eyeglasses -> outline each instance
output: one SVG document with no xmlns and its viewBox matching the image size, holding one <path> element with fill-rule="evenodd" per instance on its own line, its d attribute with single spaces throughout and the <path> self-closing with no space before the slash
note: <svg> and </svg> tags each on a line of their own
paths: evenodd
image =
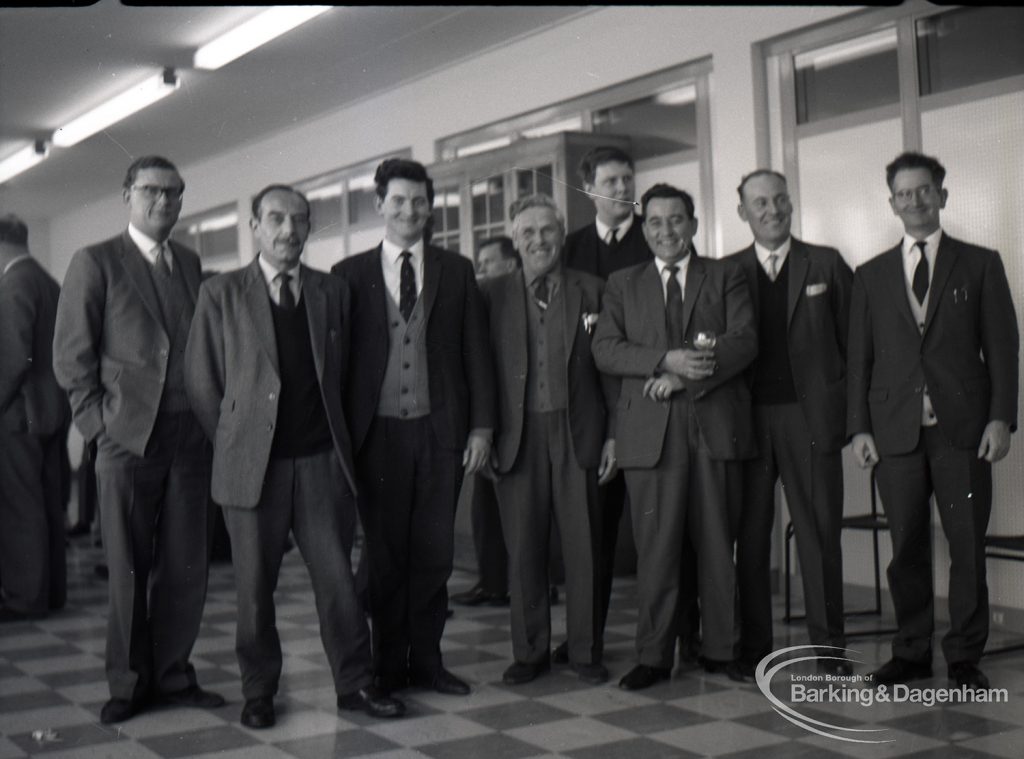
<svg viewBox="0 0 1024 759">
<path fill-rule="evenodd" d="M 148 201 L 155 201 L 162 195 L 166 197 L 169 201 L 180 201 L 183 196 L 184 189 L 179 186 L 166 186 L 148 185 L 132 185 L 132 189 L 138 190 Z"/>
</svg>

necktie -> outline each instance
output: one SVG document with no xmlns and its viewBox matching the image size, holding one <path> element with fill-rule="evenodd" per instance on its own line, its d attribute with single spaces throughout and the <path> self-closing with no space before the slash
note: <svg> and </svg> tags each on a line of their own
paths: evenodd
<svg viewBox="0 0 1024 759">
<path fill-rule="evenodd" d="M 928 290 L 929 268 L 927 259 L 925 253 L 925 243 L 922 239 L 916 242 L 914 247 L 919 248 L 920 252 L 920 258 L 914 272 L 912 284 L 912 290 L 920 305 L 922 305 L 927 295 Z"/>
<path fill-rule="evenodd" d="M 607 241 L 609 246 L 613 246 L 617 244 L 618 240 L 618 228 L 614 228 L 609 231 Z"/>
<path fill-rule="evenodd" d="M 768 258 L 769 268 L 768 275 L 771 281 L 773 282 L 777 279 L 778 273 L 777 264 L 778 266 L 778 254 L 774 253 L 771 253 Z"/>
<path fill-rule="evenodd" d="M 666 327 L 669 349 L 682 348 L 685 342 L 683 332 L 683 302 L 682 291 L 676 275 L 679 270 L 678 266 L 672 265 L 665 268 L 669 275 L 666 285 Z"/>
<path fill-rule="evenodd" d="M 412 253 L 404 250 L 401 254 L 402 262 L 400 272 L 400 297 L 399 308 L 404 320 L 408 323 L 416 302 L 416 277 L 411 261 Z"/>
<path fill-rule="evenodd" d="M 291 289 L 290 284 L 292 277 L 286 273 L 281 273 L 277 278 L 280 284 L 279 295 L 279 306 L 286 311 L 290 311 L 294 309 L 296 305 L 294 295 Z"/>
<path fill-rule="evenodd" d="M 546 275 L 542 275 L 536 282 L 535 291 L 535 298 L 539 307 L 544 311 L 548 307 L 549 295 L 549 289 Z"/>
<path fill-rule="evenodd" d="M 163 275 L 167 277 L 171 276 L 172 272 L 169 258 L 171 254 L 169 249 L 165 244 L 161 244 L 157 250 L 155 261 L 156 269 Z"/>
</svg>

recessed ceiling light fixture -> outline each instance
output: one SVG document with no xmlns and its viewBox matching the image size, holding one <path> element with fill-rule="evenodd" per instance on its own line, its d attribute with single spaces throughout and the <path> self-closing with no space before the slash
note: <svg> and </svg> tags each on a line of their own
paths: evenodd
<svg viewBox="0 0 1024 759">
<path fill-rule="evenodd" d="M 251 18 L 242 24 L 199 48 L 194 55 L 194 67 L 200 69 L 215 70 L 332 8 L 334 6 L 275 6 Z"/>
<path fill-rule="evenodd" d="M 168 68 L 125 91 L 113 97 L 89 111 L 77 117 L 55 131 L 53 135 L 53 144 L 59 147 L 71 147 L 90 136 L 165 97 L 177 89 L 181 82 L 172 69 Z"/>
<path fill-rule="evenodd" d="M 49 153 L 49 145 L 44 141 L 40 140 L 29 144 L 4 159 L 0 160 L 0 185 L 17 175 L 33 167 L 45 159 Z"/>
</svg>

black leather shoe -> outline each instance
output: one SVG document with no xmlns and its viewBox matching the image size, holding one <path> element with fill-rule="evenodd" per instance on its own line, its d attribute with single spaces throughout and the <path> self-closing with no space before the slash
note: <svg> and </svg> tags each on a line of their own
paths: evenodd
<svg viewBox="0 0 1024 759">
<path fill-rule="evenodd" d="M 976 665 L 970 662 L 962 661 L 949 664 L 947 673 L 950 680 L 954 681 L 958 687 L 966 687 L 969 689 L 989 689 L 990 685 L 988 678 Z"/>
<path fill-rule="evenodd" d="M 889 685 L 906 682 L 917 679 L 924 679 L 932 677 L 932 668 L 930 662 L 916 662 L 898 657 L 894 657 L 877 670 L 871 673 L 872 680 L 877 685 Z"/>
<path fill-rule="evenodd" d="M 225 699 L 217 693 L 205 690 L 195 684 L 176 692 L 161 694 L 160 699 L 163 703 L 179 706 L 209 709 L 215 709 L 225 705 Z"/>
<path fill-rule="evenodd" d="M 243 726 L 253 729 L 264 729 L 273 726 L 276 720 L 272 697 L 260 697 L 246 700 L 241 714 L 240 721 Z"/>
<path fill-rule="evenodd" d="M 550 663 L 546 661 L 533 663 L 516 661 L 506 669 L 502 676 L 502 680 L 505 685 L 521 685 L 532 681 L 542 674 L 550 670 Z"/>
<path fill-rule="evenodd" d="M 432 677 L 410 677 L 410 684 L 446 695 L 469 695 L 471 690 L 468 684 L 444 668 L 440 668 Z"/>
<path fill-rule="evenodd" d="M 834 676 L 851 676 L 853 673 L 853 668 L 850 662 L 831 659 L 819 659 L 817 663 L 818 672 L 824 674 Z"/>
<path fill-rule="evenodd" d="M 551 655 L 551 659 L 552 663 L 561 665 L 568 664 L 569 662 L 568 641 L 566 640 L 559 644 L 554 650 Z"/>
<path fill-rule="evenodd" d="M 710 674 L 724 674 L 731 680 L 737 682 L 748 682 L 739 664 L 736 660 L 721 661 L 702 657 L 701 662 L 705 671 Z"/>
<path fill-rule="evenodd" d="M 587 663 L 585 664 L 572 664 L 571 668 L 577 675 L 580 681 L 594 685 L 599 685 L 607 682 L 609 675 L 607 668 L 601 664 Z"/>
<path fill-rule="evenodd" d="M 510 602 L 510 598 L 508 594 L 497 594 L 484 589 L 481 585 L 477 585 L 470 590 L 452 595 L 450 600 L 456 604 L 474 607 L 477 606 L 492 606 L 497 607 L 504 606 L 508 606 Z"/>
<path fill-rule="evenodd" d="M 111 724 L 126 721 L 141 711 L 141 707 L 139 703 L 131 700 L 118 698 L 110 698 L 101 709 L 100 720 L 102 724 Z"/>
<path fill-rule="evenodd" d="M 626 690 L 639 690 L 649 687 L 662 680 L 668 680 L 671 676 L 671 670 L 667 668 L 652 667 L 644 665 L 637 665 L 619 681 L 619 687 Z"/>
<path fill-rule="evenodd" d="M 381 691 L 371 684 L 366 687 L 344 695 L 339 695 L 337 699 L 337 706 L 339 710 L 361 711 L 373 717 L 380 718 L 394 718 L 403 716 L 406 711 L 405 703 Z"/>
</svg>

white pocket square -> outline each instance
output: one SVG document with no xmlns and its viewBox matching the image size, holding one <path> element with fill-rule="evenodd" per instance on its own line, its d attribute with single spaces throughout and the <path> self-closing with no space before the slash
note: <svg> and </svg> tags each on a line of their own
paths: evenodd
<svg viewBox="0 0 1024 759">
<path fill-rule="evenodd" d="M 827 283 L 814 283 L 816 284 L 811 284 L 806 287 L 806 294 L 808 297 L 812 297 L 820 295 L 826 292 L 828 288 Z"/>
</svg>

